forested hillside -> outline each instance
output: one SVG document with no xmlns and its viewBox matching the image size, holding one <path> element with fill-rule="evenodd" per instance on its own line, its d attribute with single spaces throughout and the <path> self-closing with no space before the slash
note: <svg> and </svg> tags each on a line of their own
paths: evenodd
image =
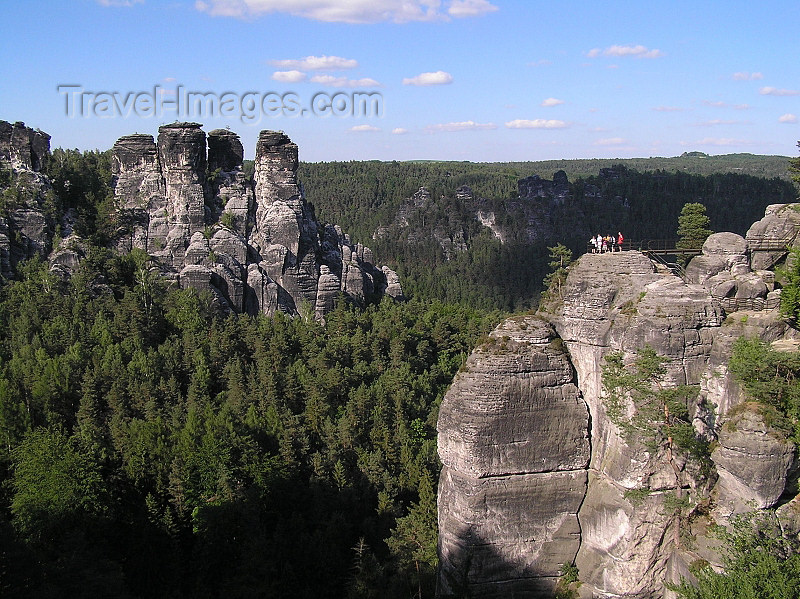
<svg viewBox="0 0 800 599">
<path fill-rule="evenodd" d="M 675 238 L 679 213 L 686 202 L 705 204 L 714 231 L 732 231 L 743 235 L 751 223 L 762 216 L 766 205 L 795 201 L 797 191 L 786 177 L 788 159 L 782 158 L 783 177 L 764 178 L 744 173 L 772 169 L 773 160 L 736 162 L 736 155 L 728 158 L 691 156 L 640 163 L 657 170 L 642 171 L 603 161 L 578 161 L 577 173 L 591 167 L 603 169 L 574 179 L 564 172 L 536 179 L 542 163 L 491 164 L 398 162 L 302 163 L 299 173 L 306 193 L 322 220 L 346 224 L 355 240 L 370 245 L 379 261 L 399 271 L 407 295 L 495 309 L 518 310 L 535 306 L 547 268 L 548 248 L 561 241 L 577 254 L 585 253 L 589 236 L 621 232 L 630 240 Z M 743 164 L 708 175 L 689 174 L 691 164 Z M 522 196 L 517 182 L 530 176 L 526 181 Z M 683 163 L 684 171 L 663 170 Z M 564 162 L 545 163 L 551 166 L 567 166 Z M 416 193 L 423 186 L 428 194 Z"/>
<path fill-rule="evenodd" d="M 141 250 L 120 256 L 105 247 L 113 223 L 108 152 L 55 151 L 43 171 L 52 185 L 47 208 L 65 236 L 70 228 L 84 237 L 87 254 L 71 278 L 58 277 L 39 259 L 22 262 L 15 279 L 0 284 L 0 592 L 5 597 L 387 597 L 431 596 L 436 558 L 436 423 L 441 397 L 472 349 L 501 318 L 500 311 L 534 307 L 548 263 L 547 245 L 562 240 L 582 252 L 585 231 L 624 229 L 628 236 L 671 236 L 683 203 L 700 200 L 707 206 L 713 228 L 741 231 L 769 204 L 794 199 L 794 189 L 782 179 L 764 179 L 742 174 L 641 173 L 621 166 L 569 182 L 566 195 L 529 193 L 551 181 L 530 180 L 520 198 L 517 179 L 531 175 L 512 165 L 456 163 L 361 163 L 303 164 L 300 175 L 321 219 L 344 225 L 355 240 L 371 245 L 382 261 L 397 265 L 411 302 L 372 305 L 362 312 L 342 300 L 324 323 L 302 318 L 223 315 L 208 295 L 180 289 L 158 276 Z M 19 206 L 21 187 L 9 172 L 0 213 Z M 476 219 L 477 212 L 493 215 L 493 230 Z"/>
<path fill-rule="evenodd" d="M 2 475 L 0 581 L 3 597 L 364 597 L 381 588 L 383 597 L 408 597 L 421 585 L 430 597 L 436 558 L 436 419 L 442 394 L 478 339 L 499 317 L 441 304 L 385 302 L 362 312 L 342 304 L 322 323 L 301 319 L 213 315 L 209 297 L 171 287 L 146 269 L 146 257 L 138 253 L 117 258 L 98 248 L 68 283 L 56 279 L 38 260 L 27 263 L 21 279 L 0 290 L 0 471 Z"/>
</svg>

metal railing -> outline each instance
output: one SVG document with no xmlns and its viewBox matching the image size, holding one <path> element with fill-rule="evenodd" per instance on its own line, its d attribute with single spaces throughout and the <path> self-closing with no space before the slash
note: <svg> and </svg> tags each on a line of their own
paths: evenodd
<svg viewBox="0 0 800 599">
<path fill-rule="evenodd" d="M 689 280 L 684 268 L 676 262 L 668 262 L 661 255 L 656 253 L 652 254 L 644 253 L 653 261 L 664 266 L 668 269 L 675 275 L 681 278 L 684 282 L 688 284 Z"/>
<path fill-rule="evenodd" d="M 624 240 L 622 244 L 614 243 L 609 251 L 627 251 L 634 250 L 646 253 L 669 255 L 677 255 L 681 254 L 696 255 L 701 253 L 703 247 L 681 248 L 677 247 L 679 239 L 650 239 L 648 240 Z M 596 248 L 591 242 L 587 243 L 588 253 L 596 253 Z"/>
<path fill-rule="evenodd" d="M 728 297 L 715 299 L 726 313 L 733 312 L 740 310 L 752 310 L 756 311 L 771 310 L 780 307 L 780 297 L 774 297 L 768 298 L 744 298 Z"/>
</svg>

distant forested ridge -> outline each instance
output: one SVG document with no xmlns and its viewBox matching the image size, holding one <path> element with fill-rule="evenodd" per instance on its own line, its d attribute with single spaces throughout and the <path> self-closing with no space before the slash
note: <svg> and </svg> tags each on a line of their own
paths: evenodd
<svg viewBox="0 0 800 599">
<path fill-rule="evenodd" d="M 692 153 L 677 158 L 618 161 L 588 160 L 533 163 L 401 162 L 374 162 L 303 163 L 298 171 L 308 200 L 313 203 L 321 220 L 345 224 L 355 240 L 370 245 L 379 261 L 399 271 L 407 295 L 490 308 L 518 310 L 535 306 L 547 268 L 548 247 L 562 242 L 578 254 L 586 252 L 586 242 L 591 235 L 622 232 L 628 240 L 676 238 L 677 219 L 684 204 L 697 202 L 706 206 L 712 230 L 745 233 L 750 224 L 760 218 L 769 204 L 794 202 L 798 194 L 788 177 L 789 158 L 740 155 L 713 157 Z M 539 175 L 548 167 L 563 169 Z M 695 174 L 708 169 L 712 174 Z"/>
</svg>

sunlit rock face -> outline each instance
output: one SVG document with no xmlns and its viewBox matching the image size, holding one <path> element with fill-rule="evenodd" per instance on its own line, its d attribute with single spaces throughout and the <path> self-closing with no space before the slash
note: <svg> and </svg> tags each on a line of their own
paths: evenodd
<svg viewBox="0 0 800 599">
<path fill-rule="evenodd" d="M 660 269 L 645 255 L 635 252 L 584 255 L 572 266 L 559 296 L 541 308 L 536 316 L 517 317 L 503 322 L 469 358 L 444 398 L 439 416 L 439 454 L 443 465 L 439 488 L 439 596 L 465 590 L 482 597 L 552 597 L 559 564 L 570 562 L 578 566 L 582 597 L 659 597 L 665 595 L 664 581 L 676 581 L 699 556 L 714 563 L 721 563 L 704 536 L 712 523 L 726 524 L 734 513 L 777 506 L 796 467 L 794 445 L 758 409 L 753 408 L 727 368 L 734 343 L 741 335 L 776 342 L 796 337 L 774 310 L 742 311 L 723 297 L 762 298 L 777 291 L 773 272 L 759 269 L 750 250 L 752 228 L 747 239 L 731 234 L 715 234 L 687 270 L 690 283 Z M 663 388 L 686 384 L 699 390 L 686 406 L 697 431 L 711 442 L 710 471 L 703 472 L 694 461 L 677 460 L 683 495 L 698 515 L 691 531 L 679 529 L 679 522 L 665 506 L 677 479 L 662 450 L 647 448 L 640 439 L 624 437 L 606 413 L 602 380 L 604 357 L 620 351 L 628 364 L 645 345 L 667 359 Z M 793 232 L 796 210 L 770 206 L 762 230 Z M 717 294 L 724 277 L 736 282 L 732 294 Z M 694 546 L 682 540 L 689 531 L 696 536 Z"/>
<path fill-rule="evenodd" d="M 385 294 L 398 299 L 403 299 L 398 277 L 391 269 L 374 267 L 370 250 L 353 242 L 341 229 L 318 222 L 297 181 L 298 148 L 283 132 L 261 131 L 256 147 L 252 181 L 242 172 L 244 150 L 237 134 L 220 128 L 206 134 L 198 123 L 176 123 L 160 127 L 157 141 L 152 136 L 139 134 L 122 137 L 114 146 L 112 163 L 118 228 L 114 243 L 120 251 L 143 250 L 153 257 L 162 273 L 182 285 L 210 291 L 222 307 L 239 312 L 273 314 L 277 311 L 321 317 L 333 308 L 340 293 L 360 304 Z"/>
<path fill-rule="evenodd" d="M 552 592 L 561 564 L 573 561 L 580 543 L 580 526 L 576 515 L 586 493 L 590 452 L 588 410 L 575 383 L 575 373 L 551 326 L 533 316 L 506 321 L 491 333 L 489 340 L 474 351 L 443 400 L 439 421 L 439 450 L 443 465 L 439 493 L 439 511 L 441 568 L 439 586 L 441 595 L 458 591 L 458 584 L 465 584 L 475 596 L 500 598 Z"/>
</svg>

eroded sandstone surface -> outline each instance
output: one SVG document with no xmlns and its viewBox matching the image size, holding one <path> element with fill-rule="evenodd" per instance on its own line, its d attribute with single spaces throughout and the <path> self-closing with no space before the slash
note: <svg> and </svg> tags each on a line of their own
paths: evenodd
<svg viewBox="0 0 800 599">
<path fill-rule="evenodd" d="M 157 140 L 149 135 L 136 134 L 120 138 L 113 147 L 113 167 L 118 226 L 116 248 L 126 252 L 138 247 L 154 257 L 162 274 L 179 282 L 181 286 L 210 290 L 224 307 L 239 312 L 274 314 L 278 310 L 293 314 L 302 313 L 320 318 L 333 307 L 339 293 L 358 303 L 386 294 L 399 299 L 403 294 L 396 274 L 388 268 L 375 266 L 370 249 L 355 243 L 338 227 L 318 222 L 297 181 L 298 147 L 282 132 L 262 131 L 256 145 L 253 180 L 249 180 L 242 170 L 244 150 L 237 134 L 220 128 L 206 134 L 198 123 L 176 123 L 160 127 Z"/>
<path fill-rule="evenodd" d="M 638 252 L 583 255 L 571 268 L 561 295 L 534 316 L 518 317 L 500 324 L 487 343 L 476 349 L 444 398 L 439 419 L 439 451 L 443 466 L 439 490 L 440 558 L 439 592 L 442 597 L 459 585 L 481 597 L 551 597 L 560 564 L 573 562 L 579 569 L 581 597 L 662 597 L 665 583 L 688 573 L 688 565 L 697 559 L 718 560 L 705 537 L 711 523 L 725 524 L 733 513 L 778 505 L 796 466 L 794 445 L 749 404 L 727 368 L 734 341 L 743 335 L 771 342 L 795 336 L 774 310 L 742 311 L 742 302 L 778 297 L 774 274 L 765 268 L 763 239 L 795 231 L 795 210 L 770 206 L 765 224 L 752 227 L 747 239 L 728 233 L 710 237 L 702 253 L 687 267 L 687 281 L 656 267 L 648 257 Z M 692 385 L 698 392 L 687 406 L 697 431 L 712 443 L 711 471 L 702 471 L 693 461 L 679 461 L 680 493 L 696 516 L 690 524 L 665 508 L 667 498 L 676 492 L 676 476 L 665 455 L 623 435 L 606 413 L 601 377 L 605 355 L 621 351 L 627 363 L 647 344 L 667 359 L 664 386 Z M 697 542 L 685 541 L 689 532 Z"/>
</svg>

